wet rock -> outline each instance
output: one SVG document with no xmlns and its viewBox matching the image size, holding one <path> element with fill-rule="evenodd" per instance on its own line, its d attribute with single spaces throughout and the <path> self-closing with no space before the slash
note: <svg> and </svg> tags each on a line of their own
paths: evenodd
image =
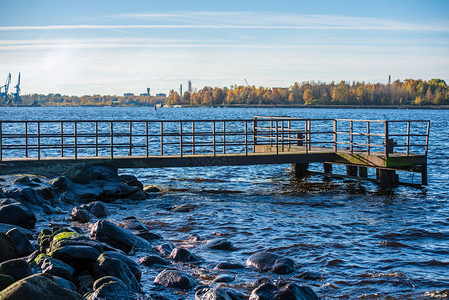
<svg viewBox="0 0 449 300">
<path fill-rule="evenodd" d="M 30 187 L 13 185 L 8 187 L 3 187 L 2 190 L 3 192 L 6 196 L 7 197 L 19 200 L 20 202 L 24 201 L 35 205 L 39 205 L 47 201 L 40 196 L 37 191 Z"/>
<path fill-rule="evenodd" d="M 33 237 L 33 233 L 29 230 L 19 226 L 10 224 L 0 223 L 0 232 L 2 233 L 6 233 L 14 228 L 19 230 L 20 232 L 24 234 L 30 239 L 34 238 Z"/>
<path fill-rule="evenodd" d="M 195 262 L 199 261 L 199 258 L 186 249 L 182 248 L 176 248 L 171 252 L 170 257 L 171 258 L 177 262 Z"/>
<path fill-rule="evenodd" d="M 21 259 L 13 259 L 0 263 L 0 274 L 8 275 L 14 278 L 16 281 L 26 277 L 30 276 L 32 273 L 31 269 L 29 265 L 25 260 Z"/>
<path fill-rule="evenodd" d="M 163 255 L 167 256 L 171 254 L 171 253 L 175 247 L 172 243 L 163 243 L 165 244 L 158 245 L 155 249 Z"/>
<path fill-rule="evenodd" d="M 29 255 L 35 251 L 36 250 L 34 246 L 32 246 L 26 235 L 16 228 L 13 228 L 6 233 L 7 236 L 11 239 L 18 251 L 18 255 L 21 257 Z"/>
<path fill-rule="evenodd" d="M 144 265 L 148 267 L 152 267 L 154 265 L 159 265 L 163 266 L 166 265 L 170 265 L 170 262 L 167 260 L 157 255 L 150 255 L 143 257 L 140 260 L 139 258 L 139 263 Z"/>
<path fill-rule="evenodd" d="M 91 202 L 85 205 L 82 206 L 86 207 L 86 209 L 96 217 L 98 218 L 102 218 L 110 215 L 110 213 L 108 209 L 105 204 L 99 201 L 93 201 L 95 202 Z"/>
<path fill-rule="evenodd" d="M 142 183 L 138 180 L 136 176 L 132 175 L 120 175 L 119 177 L 120 181 L 130 186 L 138 187 L 139 189 L 143 190 L 144 187 Z"/>
<path fill-rule="evenodd" d="M 60 194 L 55 198 L 59 201 L 61 201 L 70 204 L 75 204 L 80 200 L 80 196 L 74 193 L 69 191 L 70 192 L 64 192 Z"/>
<path fill-rule="evenodd" d="M 141 289 L 138 282 L 134 275 L 129 268 L 126 263 L 118 259 L 112 258 L 107 255 L 103 254 L 99 256 L 95 265 L 95 277 L 100 278 L 106 276 L 113 276 L 118 278 L 123 281 L 130 291 L 137 292 Z"/>
<path fill-rule="evenodd" d="M 87 184 L 94 180 L 109 180 L 118 181 L 119 179 L 117 172 L 117 168 L 107 166 L 96 166 L 88 164 L 84 164 L 86 165 L 77 166 L 66 172 L 63 175 L 75 183 L 83 184 Z"/>
<path fill-rule="evenodd" d="M 0 199 L 0 206 L 8 205 L 11 204 L 20 205 L 21 203 L 11 198 L 4 198 Z"/>
<path fill-rule="evenodd" d="M 77 287 L 76 286 L 73 282 L 61 277 L 55 276 L 53 276 L 54 279 L 56 284 L 60 285 L 59 286 L 73 291 L 77 291 Z"/>
<path fill-rule="evenodd" d="M 294 283 L 287 283 L 279 288 L 279 289 L 280 290 L 275 293 L 274 298 L 275 300 L 290 299 L 295 299 L 314 300 L 318 300 L 319 298 L 311 288 L 306 286 L 299 286 L 298 284 Z"/>
<path fill-rule="evenodd" d="M 217 269 L 224 269 L 222 270 L 229 269 L 241 269 L 245 268 L 245 266 L 241 264 L 235 263 L 220 263 L 214 268 Z"/>
<path fill-rule="evenodd" d="M 173 212 L 191 212 L 195 210 L 197 206 L 196 205 L 188 204 L 183 204 L 181 205 L 177 205 L 171 208 L 170 210 Z"/>
<path fill-rule="evenodd" d="M 249 300 L 271 300 L 274 298 L 274 294 L 278 291 L 278 288 L 268 280 L 269 281 L 262 282 L 259 284 L 257 286 L 251 293 Z M 296 299 L 297 298 L 290 298 L 292 299 Z"/>
<path fill-rule="evenodd" d="M 148 193 L 158 193 L 162 191 L 159 187 L 152 185 L 146 185 L 148 186 L 144 186 L 143 190 Z"/>
<path fill-rule="evenodd" d="M 210 288 L 204 288 L 197 291 L 195 295 L 195 300 L 237 300 L 244 299 L 244 297 L 239 293 L 228 288 L 221 287 L 217 286 Z"/>
<path fill-rule="evenodd" d="M 61 228 L 60 231 L 56 231 L 48 238 L 50 242 L 49 249 L 45 252 L 51 252 L 61 247 L 71 245 L 79 245 L 90 246 L 101 252 L 112 250 L 114 251 L 115 249 L 104 243 L 99 241 L 93 240 L 83 234 L 76 232 L 70 231 L 74 229 Z"/>
<path fill-rule="evenodd" d="M 307 271 L 306 271 L 294 277 L 297 278 L 309 280 L 321 281 L 325 279 L 324 276 L 323 276 L 320 274 Z"/>
<path fill-rule="evenodd" d="M 37 274 L 25 278 L 14 283 L 0 292 L 0 299 L 40 300 L 57 299 L 72 300 L 83 300 L 82 296 L 76 292 L 64 288 L 59 286 L 51 275 L 45 274 Z"/>
<path fill-rule="evenodd" d="M 75 269 L 68 264 L 62 261 L 49 256 L 44 254 L 40 254 L 35 260 L 36 265 L 40 268 L 42 273 L 47 273 L 56 276 L 64 278 L 68 280 L 73 281 L 73 277 Z"/>
<path fill-rule="evenodd" d="M 196 234 L 193 234 L 189 236 L 188 240 L 192 242 L 196 242 L 201 241 L 201 240 L 200 236 Z"/>
<path fill-rule="evenodd" d="M 178 270 L 174 270 L 166 269 L 159 273 L 155 279 L 153 283 L 167 287 L 184 290 L 190 289 L 197 285 L 197 281 L 185 273 Z"/>
<path fill-rule="evenodd" d="M 286 274 L 291 273 L 295 268 L 296 270 L 296 265 L 292 259 L 279 256 L 279 255 L 268 252 L 259 252 L 250 256 L 247 260 L 245 265 L 253 267 L 261 271 L 270 271 L 279 274 Z"/>
<path fill-rule="evenodd" d="M 100 256 L 100 252 L 94 248 L 90 246 L 80 245 L 67 245 L 59 248 L 50 253 L 50 256 L 54 258 L 62 261 L 66 263 L 75 268 L 76 271 L 91 270 L 96 262 L 98 257 Z"/>
<path fill-rule="evenodd" d="M 9 286 L 15 282 L 14 278 L 8 275 L 0 274 L 0 291 L 1 291 Z"/>
<path fill-rule="evenodd" d="M 151 247 L 149 243 L 145 240 L 135 235 L 130 231 L 126 229 L 120 227 L 108 221 L 104 220 L 98 220 L 92 227 L 90 235 L 97 240 L 108 244 L 123 251 L 128 254 L 133 248 L 150 249 Z"/>
<path fill-rule="evenodd" d="M 129 268 L 135 277 L 138 282 L 140 282 L 142 273 L 140 268 L 138 264 L 133 260 L 127 256 L 121 253 L 112 251 L 106 251 L 102 254 L 104 254 L 112 258 L 118 259 L 124 262 Z"/>
<path fill-rule="evenodd" d="M 0 233 L 0 263 L 1 263 L 8 260 L 14 259 L 19 257 L 19 253 L 12 240 L 6 234 L 2 233 Z"/>
<path fill-rule="evenodd" d="M 228 251 L 232 251 L 236 250 L 236 249 L 231 242 L 225 239 L 215 239 L 208 242 L 207 242 L 206 246 L 210 249 L 224 250 Z"/>
<path fill-rule="evenodd" d="M 60 193 L 68 192 L 72 189 L 73 185 L 73 183 L 71 180 L 64 176 L 61 176 L 51 180 L 49 183 L 52 187 L 55 193 Z"/>
<path fill-rule="evenodd" d="M 135 295 L 129 291 L 127 286 L 123 282 L 123 281 L 118 278 L 111 276 L 105 276 L 95 281 L 93 285 L 94 292 L 87 295 L 86 298 L 88 300 L 113 299 L 130 300 L 137 299 Z"/>
<path fill-rule="evenodd" d="M 141 200 L 145 200 L 149 197 L 148 196 L 144 191 L 138 191 L 136 192 L 126 196 L 127 199 L 132 200 L 138 201 Z"/>
<path fill-rule="evenodd" d="M 83 295 L 89 292 L 92 292 L 92 287 L 94 283 L 94 279 L 89 273 L 85 271 L 80 274 L 75 278 L 75 282 L 78 288 L 78 291 Z"/>
<path fill-rule="evenodd" d="M 71 212 L 71 218 L 73 221 L 77 221 L 81 223 L 87 223 L 90 221 L 91 217 L 91 215 L 88 210 L 78 206 L 75 207 L 74 206 Z"/>
<path fill-rule="evenodd" d="M 148 228 L 140 221 L 136 218 L 132 216 L 130 217 L 124 218 L 119 224 L 119 226 L 127 229 L 131 231 L 136 235 L 148 241 L 160 239 L 163 239 L 160 235 L 150 232 Z"/>
<path fill-rule="evenodd" d="M 225 283 L 229 283 L 235 280 L 236 279 L 232 276 L 225 274 L 220 274 L 212 281 L 215 283 L 221 283 L 219 282 Z"/>
<path fill-rule="evenodd" d="M 4 223 L 8 224 L 17 225 L 26 228 L 33 228 L 36 222 L 36 218 L 33 212 L 29 210 L 14 204 L 7 204 L 9 205 L 0 206 L 0 223 Z"/>
</svg>

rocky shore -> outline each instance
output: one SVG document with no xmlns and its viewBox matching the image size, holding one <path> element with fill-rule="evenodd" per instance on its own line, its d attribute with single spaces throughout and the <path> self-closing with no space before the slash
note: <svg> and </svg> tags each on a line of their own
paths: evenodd
<svg viewBox="0 0 449 300">
<path fill-rule="evenodd" d="M 142 221 L 130 215 L 118 221 L 110 211 L 110 205 L 119 201 L 125 204 L 140 201 L 150 201 L 162 191 L 156 186 L 145 186 L 133 175 L 119 175 L 115 168 L 87 165 L 68 171 L 61 176 L 50 180 L 31 176 L 17 176 L 0 179 L 0 299 L 91 299 L 232 299 L 319 299 L 312 288 L 297 283 L 294 278 L 312 276 L 306 272 L 298 275 L 300 268 L 292 259 L 267 251 L 253 251 L 244 262 L 227 260 L 227 253 L 240 250 L 229 239 L 220 237 L 204 241 L 200 235 L 191 235 L 187 240 L 192 246 L 183 248 L 184 242 L 166 240 L 162 230 L 158 233 L 152 232 Z M 223 262 L 213 266 L 204 259 L 195 254 L 195 247 L 204 247 L 209 250 L 222 252 Z M 237 272 L 248 269 L 260 275 L 257 281 L 234 284 Z M 187 212 L 193 208 L 188 205 L 179 205 L 169 209 L 175 212 Z M 204 269 L 214 269 L 219 274 L 210 279 L 201 274 Z M 142 281 L 146 277 L 145 281 L 152 281 L 153 288 L 149 291 L 142 291 Z M 48 222 L 54 215 L 61 216 L 62 222 Z M 276 280 L 265 274 L 280 274 Z"/>
</svg>

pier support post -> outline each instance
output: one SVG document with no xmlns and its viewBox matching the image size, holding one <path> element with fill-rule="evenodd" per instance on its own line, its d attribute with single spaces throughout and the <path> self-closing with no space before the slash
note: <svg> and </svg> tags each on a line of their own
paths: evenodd
<svg viewBox="0 0 449 300">
<path fill-rule="evenodd" d="M 421 168 L 421 179 L 422 183 L 420 184 L 425 185 L 429 184 L 428 183 L 427 178 L 427 165 L 422 165 Z"/>
<path fill-rule="evenodd" d="M 377 181 L 381 186 L 386 187 L 392 187 L 397 185 L 398 181 L 398 176 L 397 176 L 395 171 L 394 170 L 376 169 L 376 177 Z"/>
<path fill-rule="evenodd" d="M 346 172 L 348 176 L 357 176 L 358 172 L 358 167 L 356 166 L 346 166 Z"/>
<path fill-rule="evenodd" d="M 333 169 L 333 165 L 329 163 L 323 163 L 323 169 L 325 174 L 332 174 Z"/>
<path fill-rule="evenodd" d="M 309 163 L 294 163 L 292 164 L 291 165 L 291 169 L 296 178 L 300 178 L 303 177 L 308 174 L 308 169 Z"/>
<path fill-rule="evenodd" d="M 369 168 L 360 166 L 358 167 L 359 177 L 366 178 L 368 177 L 368 169 Z"/>
</svg>

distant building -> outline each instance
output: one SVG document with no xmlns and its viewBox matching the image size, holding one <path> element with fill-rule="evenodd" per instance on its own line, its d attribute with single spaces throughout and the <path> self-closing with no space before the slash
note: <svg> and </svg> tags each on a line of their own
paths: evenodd
<svg viewBox="0 0 449 300">
<path fill-rule="evenodd" d="M 148 93 L 141 93 L 140 96 L 150 96 L 150 94 Z"/>
<path fill-rule="evenodd" d="M 129 97 L 134 96 L 134 93 L 124 93 L 124 97 Z"/>
<path fill-rule="evenodd" d="M 155 97 L 164 97 L 165 99 L 166 95 L 165 93 L 159 93 L 155 95 L 157 96 Z"/>
</svg>

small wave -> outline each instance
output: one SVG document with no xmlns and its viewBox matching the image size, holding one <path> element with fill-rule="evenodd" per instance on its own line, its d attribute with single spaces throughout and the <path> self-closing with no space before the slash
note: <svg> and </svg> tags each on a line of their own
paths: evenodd
<svg viewBox="0 0 449 300">
<path fill-rule="evenodd" d="M 415 240 L 418 238 L 430 238 L 440 240 L 447 240 L 449 237 L 449 232 L 445 231 L 429 231 L 424 229 L 414 228 L 410 229 L 406 229 L 398 232 L 392 232 L 381 234 L 375 235 L 376 239 L 377 238 L 388 240 L 400 239 L 409 240 Z"/>
</svg>

